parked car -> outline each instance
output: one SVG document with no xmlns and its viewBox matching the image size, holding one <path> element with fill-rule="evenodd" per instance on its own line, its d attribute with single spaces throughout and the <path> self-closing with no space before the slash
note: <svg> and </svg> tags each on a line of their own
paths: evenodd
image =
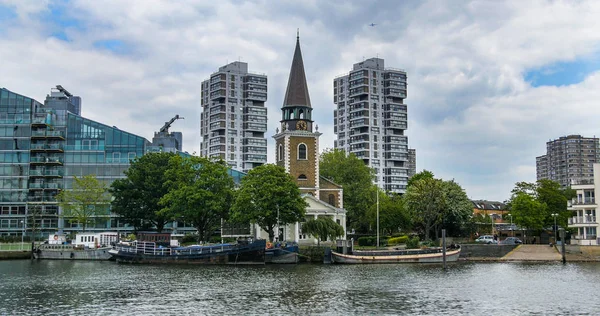
<svg viewBox="0 0 600 316">
<path fill-rule="evenodd" d="M 507 238 L 503 240 L 498 244 L 505 245 L 515 245 L 522 244 L 522 242 L 519 238 L 513 237 L 507 237 Z"/>
<path fill-rule="evenodd" d="M 498 242 L 494 238 L 492 235 L 483 235 L 481 236 L 474 241 L 478 243 L 491 244 L 497 244 Z"/>
</svg>

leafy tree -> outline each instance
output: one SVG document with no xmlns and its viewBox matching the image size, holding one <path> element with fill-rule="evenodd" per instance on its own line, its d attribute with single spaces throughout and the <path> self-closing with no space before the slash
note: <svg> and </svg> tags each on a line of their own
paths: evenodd
<svg viewBox="0 0 600 316">
<path fill-rule="evenodd" d="M 532 229 L 540 230 L 546 227 L 554 225 L 554 219 L 551 214 L 558 214 L 558 224 L 565 225 L 570 214 L 567 210 L 567 200 L 573 196 L 572 190 L 563 190 L 558 182 L 553 181 L 546 179 L 541 179 L 534 183 L 522 182 L 516 183 L 512 193 L 511 199 L 507 203 L 516 224 Z M 530 197 L 525 200 L 524 195 Z M 521 217 L 517 218 L 519 212 Z"/>
<path fill-rule="evenodd" d="M 466 193 L 460 185 L 453 180 L 443 182 L 443 188 L 446 207 L 444 209 L 442 221 L 440 228 L 446 229 L 448 234 L 452 236 L 468 235 L 469 233 L 468 223 L 473 213 L 473 205 Z"/>
<path fill-rule="evenodd" d="M 105 183 L 98 180 L 95 175 L 87 175 L 82 177 L 74 176 L 73 188 L 69 190 L 63 190 L 57 196 L 57 200 L 63 211 L 61 217 L 68 218 L 70 223 L 81 223 L 84 232 L 88 225 L 93 223 L 97 217 L 109 217 L 108 206 L 110 201 L 110 197 Z"/>
<path fill-rule="evenodd" d="M 126 178 L 115 180 L 111 186 L 111 192 L 114 198 L 111 204 L 113 212 L 121 216 L 124 221 L 132 225 L 136 231 L 142 229 L 149 229 L 154 226 L 161 233 L 167 221 L 165 215 L 159 212 L 163 208 L 158 204 L 162 197 L 167 194 L 169 187 L 164 185 L 166 181 L 166 177 L 165 173 L 169 166 L 169 160 L 177 155 L 173 153 L 149 153 L 135 159 L 130 166 L 125 172 Z"/>
<path fill-rule="evenodd" d="M 198 241 L 209 241 L 213 232 L 220 227 L 221 220 L 226 219 L 233 199 L 234 181 L 228 173 L 228 169 L 223 161 L 214 162 L 205 158 L 195 157 L 184 158 L 180 156 L 174 156 L 169 161 L 169 166 L 165 173 L 167 181 L 165 185 L 171 189 L 160 199 L 159 204 L 164 207 L 158 214 L 168 218 L 177 219 L 181 218 L 195 227 L 198 233 Z"/>
<path fill-rule="evenodd" d="M 336 183 L 342 185 L 344 192 L 344 207 L 347 212 L 347 217 L 346 222 L 348 228 L 352 228 L 364 232 L 368 230 L 368 223 L 367 212 L 375 203 L 376 186 L 372 182 L 374 178 L 374 171 L 365 164 L 364 161 L 358 158 L 353 153 L 347 154 L 343 150 L 336 149 L 332 150 L 328 150 L 321 154 L 320 161 L 320 175 L 331 180 Z"/>
<path fill-rule="evenodd" d="M 406 209 L 401 195 L 395 194 L 386 195 L 384 191 L 378 190 L 379 194 L 379 215 L 380 229 L 382 234 L 390 234 L 401 231 L 401 230 L 410 228 L 412 223 L 410 215 Z M 370 208 L 369 217 L 372 228 L 377 226 L 377 205 L 375 204 Z"/>
<path fill-rule="evenodd" d="M 426 178 L 415 181 L 412 185 L 408 187 L 404 197 L 406 207 L 409 211 L 415 223 L 421 226 L 426 239 L 429 239 L 432 229 L 435 225 L 439 224 L 442 218 L 442 214 L 446 206 L 446 202 L 443 182 L 441 180 L 432 178 Z"/>
<path fill-rule="evenodd" d="M 330 239 L 332 240 L 336 238 L 344 235 L 344 228 L 340 225 L 333 221 L 332 217 L 326 217 L 321 216 L 316 219 L 311 219 L 306 222 L 302 225 L 302 232 L 306 233 L 313 236 L 317 239 L 318 244 L 320 247 L 320 241 Z"/>
<path fill-rule="evenodd" d="M 241 184 L 231 211 L 231 216 L 234 221 L 256 223 L 269 234 L 269 240 L 273 241 L 275 235 L 274 228 L 278 225 L 285 225 L 301 221 L 304 217 L 307 204 L 301 196 L 299 188 L 292 177 L 281 167 L 270 164 L 266 164 L 253 169 L 242 179 Z"/>
<path fill-rule="evenodd" d="M 529 229 L 539 230 L 544 227 L 544 221 L 547 216 L 546 205 L 540 202 L 532 195 L 523 192 L 519 192 L 513 195 L 509 204 L 512 216 L 514 222 Z"/>
<path fill-rule="evenodd" d="M 429 179 L 433 179 L 434 178 L 434 174 L 431 171 L 425 170 L 422 171 L 413 175 L 408 181 L 407 187 L 408 186 L 410 186 L 415 182 L 419 180 L 429 178 Z"/>
</svg>

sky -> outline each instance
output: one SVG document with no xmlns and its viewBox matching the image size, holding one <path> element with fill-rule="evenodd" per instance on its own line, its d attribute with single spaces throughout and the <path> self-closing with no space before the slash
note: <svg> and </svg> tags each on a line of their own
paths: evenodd
<svg viewBox="0 0 600 316">
<path fill-rule="evenodd" d="M 177 114 L 186 118 L 174 123 L 170 130 L 184 132 L 184 151 L 199 153 L 200 138 L 200 84 L 221 66 L 233 61 L 248 62 L 250 71 L 268 75 L 268 158 L 271 163 L 275 157 L 273 135 L 278 124 L 298 29 L 314 114 L 321 136 L 321 150 L 333 147 L 333 77 L 350 72 L 353 64 L 377 56 L 384 59 L 387 67 L 406 69 L 408 77 L 408 127 L 409 147 L 417 150 L 417 170 L 430 170 L 439 178 L 459 182 L 471 199 L 506 200 L 517 181 L 535 181 L 535 157 L 545 154 L 546 141 L 577 133 L 589 137 L 598 135 L 600 112 L 600 1 L 392 1 L 272 1 L 118 0 L 86 1 L 0 0 L 0 86 L 43 102 L 50 89 L 58 84 L 82 98 L 82 116 L 151 139 L 164 123 Z"/>
</svg>

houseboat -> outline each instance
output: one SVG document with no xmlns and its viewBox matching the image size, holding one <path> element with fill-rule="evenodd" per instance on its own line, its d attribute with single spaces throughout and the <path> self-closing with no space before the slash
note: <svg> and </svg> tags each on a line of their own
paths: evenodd
<svg viewBox="0 0 600 316">
<path fill-rule="evenodd" d="M 39 259 L 68 260 L 109 260 L 111 257 L 109 250 L 113 248 L 110 246 L 118 241 L 118 233 L 114 232 L 104 232 L 102 233 L 85 233 L 77 234 L 74 240 L 70 243 L 68 243 L 65 236 L 61 234 L 50 234 L 47 242 L 38 246 L 34 252 L 34 256 Z"/>
<path fill-rule="evenodd" d="M 118 263 L 144 263 L 169 264 L 265 264 L 265 255 L 266 241 L 249 239 L 245 240 L 240 240 L 234 244 L 197 245 L 182 247 L 168 234 L 158 234 L 144 233 L 137 236 L 138 240 L 127 243 L 119 243 L 109 252 Z"/>
</svg>

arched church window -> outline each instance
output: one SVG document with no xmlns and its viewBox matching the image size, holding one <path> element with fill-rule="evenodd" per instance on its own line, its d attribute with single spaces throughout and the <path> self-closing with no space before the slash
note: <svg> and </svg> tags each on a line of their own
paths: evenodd
<svg viewBox="0 0 600 316">
<path fill-rule="evenodd" d="M 293 120 L 295 118 L 295 114 L 294 111 L 291 111 L 290 114 L 290 120 Z"/>
<path fill-rule="evenodd" d="M 299 144 L 298 147 L 298 160 L 306 160 L 307 158 L 307 148 L 305 144 Z"/>
<path fill-rule="evenodd" d="M 299 113 L 299 119 L 304 119 L 304 110 L 300 110 Z"/>
<path fill-rule="evenodd" d="M 307 176 L 304 174 L 302 174 L 298 176 L 298 180 L 307 180 Z"/>
<path fill-rule="evenodd" d="M 278 148 L 278 160 L 281 161 L 283 160 L 283 145 L 280 144 Z"/>
<path fill-rule="evenodd" d="M 334 194 L 329 194 L 328 199 L 328 203 L 333 206 L 335 206 L 335 198 Z"/>
</svg>

